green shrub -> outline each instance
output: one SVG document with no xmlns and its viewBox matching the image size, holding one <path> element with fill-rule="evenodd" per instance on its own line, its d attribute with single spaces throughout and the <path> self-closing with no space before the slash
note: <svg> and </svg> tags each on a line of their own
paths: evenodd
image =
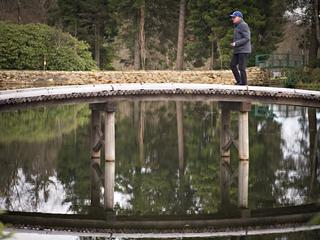
<svg viewBox="0 0 320 240">
<path fill-rule="evenodd" d="M 89 50 L 89 45 L 84 42 L 80 41 L 68 34 L 46 25 L 38 24 L 19 25 L 0 21 L 0 69 L 36 70 L 41 70 L 45 69 L 50 70 L 91 70 L 95 68 L 95 63 L 92 58 L 91 54 Z"/>
</svg>

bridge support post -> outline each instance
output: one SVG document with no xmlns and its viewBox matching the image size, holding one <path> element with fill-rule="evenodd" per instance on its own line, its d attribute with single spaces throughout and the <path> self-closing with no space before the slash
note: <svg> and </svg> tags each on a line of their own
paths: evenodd
<svg viewBox="0 0 320 240">
<path fill-rule="evenodd" d="M 221 158 L 220 159 L 220 202 L 221 206 L 224 206 L 229 205 L 230 201 L 229 193 L 230 183 L 230 145 L 231 147 L 229 134 L 231 121 L 230 118 L 231 113 L 229 109 L 223 106 L 221 106 L 221 122 L 220 145 L 220 154 Z"/>
<path fill-rule="evenodd" d="M 104 204 L 105 210 L 109 211 L 113 211 L 114 201 L 114 196 L 115 174 L 115 106 L 108 103 L 106 107 L 105 124 L 105 183 L 104 200 Z"/>
<path fill-rule="evenodd" d="M 100 169 L 100 149 L 102 145 L 100 144 L 101 126 L 101 118 L 100 113 L 98 110 L 94 109 L 94 106 L 90 106 L 91 110 L 91 195 L 91 206 L 95 208 L 99 207 L 100 205 L 100 177 L 96 169 Z"/>
<path fill-rule="evenodd" d="M 249 128 L 248 115 L 248 111 L 240 111 L 239 116 L 239 150 L 238 148 L 239 154 L 239 164 L 238 187 L 238 204 L 240 208 L 248 208 L 248 189 L 249 167 Z"/>
</svg>

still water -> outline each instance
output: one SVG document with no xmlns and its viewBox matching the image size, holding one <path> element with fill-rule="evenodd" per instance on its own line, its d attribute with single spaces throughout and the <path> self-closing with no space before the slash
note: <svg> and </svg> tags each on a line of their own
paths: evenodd
<svg viewBox="0 0 320 240">
<path fill-rule="evenodd" d="M 176 102 L 122 102 L 117 105 L 116 120 L 116 163 L 115 208 L 117 215 L 209 214 L 217 212 L 221 206 L 219 183 L 220 140 L 219 135 L 221 123 L 220 111 L 217 103 L 201 102 L 183 102 L 183 122 L 184 158 L 179 163 Z M 90 110 L 87 104 L 35 108 L 12 111 L 0 112 L 0 209 L 15 211 L 59 213 L 88 213 L 90 205 Z M 319 173 L 317 127 L 320 117 L 317 109 L 275 105 L 255 105 L 249 115 L 250 163 L 249 188 L 249 208 L 254 209 L 305 204 L 317 201 L 320 195 L 319 185 L 320 181 Z M 232 178 L 230 193 L 230 201 L 232 205 L 237 206 L 237 175 L 238 157 L 236 148 L 232 146 L 230 171 Z M 320 239 L 318 231 L 309 233 L 287 234 L 279 236 L 251 237 L 245 239 Z M 231 118 L 233 135 L 237 135 L 238 113 L 233 113 Z M 103 202 L 103 188 L 101 188 L 101 205 Z M 39 239 L 54 239 L 43 235 Z M 65 236 L 60 239 L 80 239 Z"/>
</svg>

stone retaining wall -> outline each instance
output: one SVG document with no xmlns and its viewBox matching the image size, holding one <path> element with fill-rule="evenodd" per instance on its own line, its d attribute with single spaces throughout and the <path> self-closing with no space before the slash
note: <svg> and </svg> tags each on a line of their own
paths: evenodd
<svg viewBox="0 0 320 240">
<path fill-rule="evenodd" d="M 222 70 L 220 71 L 129 71 L 79 72 L 53 71 L 0 71 L 0 89 L 9 89 L 31 87 L 51 86 L 62 85 L 102 84 L 105 83 L 167 83 L 171 82 L 182 83 L 201 83 L 224 84 L 234 84 L 234 79 L 231 71 L 227 70 Z M 249 85 L 264 85 L 268 78 L 267 72 L 258 68 L 249 68 L 248 73 Z"/>
</svg>

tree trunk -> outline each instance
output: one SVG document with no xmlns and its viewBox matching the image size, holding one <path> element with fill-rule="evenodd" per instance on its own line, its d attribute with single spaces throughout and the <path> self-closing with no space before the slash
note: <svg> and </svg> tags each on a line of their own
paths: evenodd
<svg viewBox="0 0 320 240">
<path fill-rule="evenodd" d="M 145 47 L 145 12 L 145 1 L 143 1 L 140 8 L 140 24 L 139 28 L 140 42 L 140 49 L 141 63 L 141 67 L 144 71 L 145 67 L 146 58 Z"/>
<path fill-rule="evenodd" d="M 316 27 L 316 36 L 318 44 L 320 43 L 320 33 L 319 18 L 319 0 L 314 0 L 313 6 L 314 10 L 314 19 Z"/>
<path fill-rule="evenodd" d="M 179 21 L 178 38 L 177 53 L 176 66 L 176 70 L 183 70 L 184 58 L 184 41 L 185 23 L 186 5 L 186 0 L 180 0 L 180 8 Z"/>
<path fill-rule="evenodd" d="M 21 22 L 21 1 L 19 0 L 17 0 L 17 21 L 19 25 Z"/>
<path fill-rule="evenodd" d="M 309 51 L 309 55 L 308 64 L 310 68 L 312 68 L 316 67 L 319 44 L 318 40 L 317 39 L 317 34 L 316 17 L 313 17 L 312 23 L 311 26 L 310 42 Z"/>
<path fill-rule="evenodd" d="M 78 24 L 77 19 L 74 24 L 74 37 L 77 38 L 78 37 L 77 32 L 78 34 Z"/>
<path fill-rule="evenodd" d="M 41 8 L 42 22 L 40 23 L 47 24 L 48 14 L 48 10 L 50 6 L 51 2 L 50 0 L 39 0 L 39 8 Z"/>
<path fill-rule="evenodd" d="M 317 171 L 318 164 L 317 151 L 318 139 L 317 126 L 316 109 L 312 108 L 309 108 L 308 111 L 309 132 L 309 151 L 310 171 L 310 179 L 311 177 L 310 186 L 310 198 L 313 199 L 315 194 L 316 187 Z"/>
<path fill-rule="evenodd" d="M 140 70 L 141 68 L 141 60 L 140 51 L 139 36 L 139 20 L 138 16 L 135 16 L 134 20 L 135 26 L 136 24 L 135 31 L 134 49 L 134 70 Z M 137 15 L 139 15 L 138 13 Z"/>
<path fill-rule="evenodd" d="M 184 58 L 183 60 L 184 50 L 184 27 L 185 23 L 186 7 L 186 0 L 180 0 L 180 10 L 179 19 L 178 40 L 177 53 L 176 70 L 183 70 L 183 66 Z M 183 175 L 184 173 L 185 164 L 184 159 L 184 141 L 183 120 L 183 107 L 181 102 L 176 102 L 177 121 L 178 139 L 178 148 L 179 166 L 180 174 Z"/>
<path fill-rule="evenodd" d="M 211 42 L 211 60 L 210 69 L 213 70 L 214 68 L 215 54 L 215 43 L 213 39 Z"/>
<path fill-rule="evenodd" d="M 100 68 L 100 52 L 101 48 L 100 50 L 101 45 L 100 40 L 101 40 L 100 31 L 101 26 L 99 17 L 97 20 L 96 18 L 95 31 L 95 59 L 97 67 Z"/>
<path fill-rule="evenodd" d="M 217 40 L 217 47 L 219 55 L 220 63 L 220 68 L 222 71 L 223 67 L 223 58 L 220 46 L 219 42 Z"/>
</svg>

